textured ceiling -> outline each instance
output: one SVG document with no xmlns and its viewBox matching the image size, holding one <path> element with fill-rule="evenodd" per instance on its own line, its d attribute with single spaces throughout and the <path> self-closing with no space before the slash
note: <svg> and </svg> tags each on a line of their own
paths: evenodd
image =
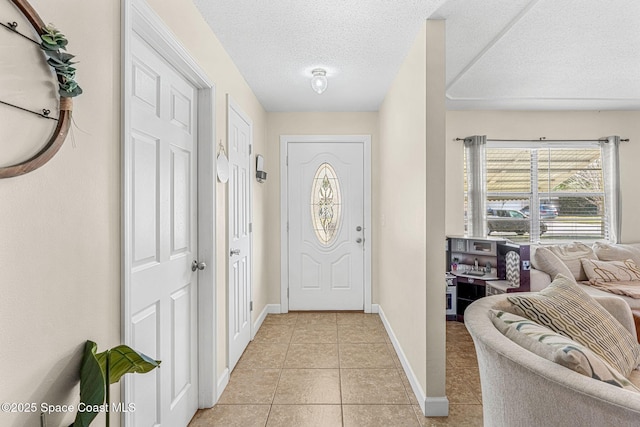
<svg viewBox="0 0 640 427">
<path fill-rule="evenodd" d="M 640 2 L 629 0 L 571 0 L 495 1 L 479 2 L 454 0 L 445 4 L 434 16 L 447 19 L 447 95 L 449 108 L 560 109 L 640 109 Z"/>
<path fill-rule="evenodd" d="M 377 111 L 424 19 L 447 19 L 447 104 L 449 109 L 640 109 L 640 2 L 629 0 L 392 0 L 326 0 L 313 2 L 297 0 L 250 1 L 246 0 L 193 0 L 267 111 Z M 328 90 L 320 96 L 310 89 L 311 69 L 326 68 L 329 82 Z"/>
<path fill-rule="evenodd" d="M 376 111 L 425 19 L 446 0 L 272 0 L 268 1 L 248 0 L 193 0 L 239 69 L 263 106 L 268 111 Z M 318 67 L 327 69 L 328 89 L 321 96 L 313 92 L 310 85 L 311 71 Z"/>
</svg>

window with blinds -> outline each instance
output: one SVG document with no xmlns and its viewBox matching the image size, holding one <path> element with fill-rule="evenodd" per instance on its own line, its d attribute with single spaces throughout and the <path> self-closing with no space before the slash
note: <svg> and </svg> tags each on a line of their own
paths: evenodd
<svg viewBox="0 0 640 427">
<path fill-rule="evenodd" d="M 521 143 L 497 143 L 487 142 L 486 153 L 486 212 L 487 230 L 490 235 L 504 237 L 520 242 L 591 241 L 606 238 L 605 197 L 600 146 L 586 143 L 552 147 L 536 144 L 525 146 Z"/>
</svg>

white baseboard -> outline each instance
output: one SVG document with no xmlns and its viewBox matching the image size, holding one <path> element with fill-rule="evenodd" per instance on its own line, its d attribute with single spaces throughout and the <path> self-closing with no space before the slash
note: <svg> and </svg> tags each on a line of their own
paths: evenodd
<svg viewBox="0 0 640 427">
<path fill-rule="evenodd" d="M 380 312 L 380 306 L 377 304 L 372 304 L 371 307 L 371 313 L 376 314 Z"/>
<path fill-rule="evenodd" d="M 222 374 L 218 379 L 217 384 L 217 391 L 216 402 L 219 400 L 222 394 L 229 382 L 229 377 L 230 373 L 228 368 L 225 368 L 225 369 Z"/>
<path fill-rule="evenodd" d="M 268 314 L 280 314 L 280 304 L 267 304 L 262 311 L 254 323 L 252 331 L 252 341 Z"/>
<path fill-rule="evenodd" d="M 425 402 L 425 406 L 424 410 L 425 416 L 432 417 L 444 417 L 448 416 L 449 412 L 449 402 L 447 397 L 426 397 Z"/>
<path fill-rule="evenodd" d="M 392 343 L 411 386 L 423 413 L 426 416 L 448 416 L 449 403 L 446 396 L 440 397 L 427 397 L 414 373 L 398 340 L 389 322 L 384 313 L 383 309 L 379 305 L 375 304 L 380 317 Z"/>
<path fill-rule="evenodd" d="M 274 314 L 280 314 L 280 304 L 267 304 L 262 311 L 256 320 L 253 325 L 252 334 L 252 340 L 264 321 L 267 315 L 271 313 Z M 217 402 L 228 384 L 229 380 L 230 373 L 228 368 L 225 368 L 222 374 L 218 379 L 217 386 L 217 393 L 216 402 Z"/>
</svg>

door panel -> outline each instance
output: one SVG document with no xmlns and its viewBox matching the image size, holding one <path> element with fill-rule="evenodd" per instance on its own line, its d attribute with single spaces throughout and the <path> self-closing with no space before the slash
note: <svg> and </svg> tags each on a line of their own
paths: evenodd
<svg viewBox="0 0 640 427">
<path fill-rule="evenodd" d="M 159 255 L 158 240 L 158 226 L 159 222 L 158 213 L 158 175 L 157 164 L 159 140 L 148 135 L 133 131 L 131 136 L 133 153 L 132 158 L 133 174 L 132 178 L 133 188 L 133 209 L 136 214 L 132 217 L 132 232 L 133 236 L 132 249 L 133 256 L 132 267 L 138 269 L 152 263 L 157 263 Z"/>
<path fill-rule="evenodd" d="M 171 225 L 172 229 L 171 238 L 172 236 L 171 245 L 172 251 L 171 256 L 174 257 L 188 252 L 192 245 L 190 241 L 191 235 L 190 231 L 191 229 L 191 204 L 190 197 L 192 193 L 190 186 L 192 173 L 191 167 L 192 163 L 191 153 L 187 150 L 171 147 L 171 162 L 172 178 L 171 197 L 172 211 Z"/>
<path fill-rule="evenodd" d="M 228 328 L 228 356 L 229 370 L 233 369 L 251 339 L 251 239 L 250 235 L 251 207 L 251 194 L 250 190 L 251 176 L 250 150 L 252 134 L 252 127 L 251 122 L 245 114 L 230 99 L 228 111 L 229 118 L 228 137 L 230 173 L 229 186 L 229 210 L 228 239 L 229 247 Z"/>
<path fill-rule="evenodd" d="M 191 374 L 191 364 L 192 358 L 190 341 L 191 329 L 190 314 L 192 310 L 191 303 L 192 290 L 191 286 L 186 286 L 174 293 L 171 297 L 171 310 L 172 336 L 174 340 L 173 348 L 172 367 L 172 407 L 179 403 L 179 399 L 187 392 L 192 381 Z"/>
<path fill-rule="evenodd" d="M 331 282 L 332 289 L 349 289 L 350 284 L 348 279 L 352 277 L 351 266 L 353 262 L 350 254 L 346 254 L 331 264 Z"/>
<path fill-rule="evenodd" d="M 333 143 L 288 143 L 288 178 L 287 189 L 289 232 L 289 289 L 290 293 L 289 308 L 293 310 L 362 310 L 364 306 L 364 171 L 363 144 L 351 142 Z"/>
<path fill-rule="evenodd" d="M 134 375 L 128 378 L 132 385 L 132 395 L 129 400 L 136 403 L 136 411 L 131 414 L 131 426 L 187 426 L 198 407 L 197 356 L 197 273 L 192 272 L 191 263 L 197 256 L 197 135 L 195 135 L 196 89 L 171 67 L 151 48 L 136 36 L 132 38 L 133 74 L 131 120 L 132 216 L 131 285 L 128 297 L 131 315 L 129 320 L 133 333 L 129 345 L 162 362 L 161 368 L 146 375 Z"/>
<path fill-rule="evenodd" d="M 132 395 L 135 396 L 136 412 L 132 414 L 135 417 L 133 422 L 145 420 L 146 425 L 160 425 L 161 414 L 160 413 L 160 404 L 161 400 L 160 391 L 160 385 L 162 380 L 160 370 L 157 369 L 147 374 L 139 376 L 132 384 Z M 158 308 L 159 304 L 156 302 L 151 305 L 141 310 L 131 318 L 132 326 L 132 339 L 136 344 L 136 349 L 143 352 L 148 355 L 161 353 L 159 331 L 160 330 Z"/>
</svg>

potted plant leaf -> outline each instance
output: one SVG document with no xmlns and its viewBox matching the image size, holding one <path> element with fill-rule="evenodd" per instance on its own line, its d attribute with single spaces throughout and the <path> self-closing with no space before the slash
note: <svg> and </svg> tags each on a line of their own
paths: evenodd
<svg viewBox="0 0 640 427">
<path fill-rule="evenodd" d="M 97 354 L 97 344 L 89 339 L 86 343 L 80 373 L 80 404 L 84 410 L 78 411 L 74 423 L 69 427 L 88 427 L 103 408 L 106 416 L 106 426 L 109 427 L 111 406 L 110 395 L 110 385 L 118 382 L 126 373 L 146 373 L 158 367 L 161 362 L 153 359 L 123 344 Z"/>
</svg>

